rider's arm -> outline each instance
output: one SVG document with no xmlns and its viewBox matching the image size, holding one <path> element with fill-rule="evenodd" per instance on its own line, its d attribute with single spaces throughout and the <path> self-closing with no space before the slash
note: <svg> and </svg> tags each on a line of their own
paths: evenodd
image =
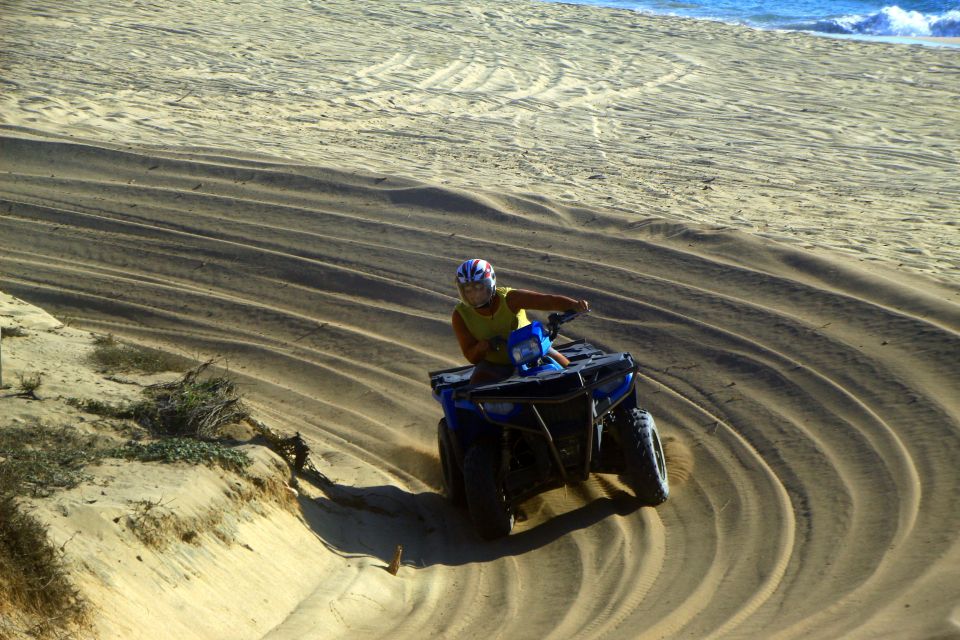
<svg viewBox="0 0 960 640">
<path fill-rule="evenodd" d="M 511 311 L 515 313 L 522 309 L 549 311 L 564 311 L 572 309 L 582 312 L 589 311 L 589 303 L 582 299 L 578 300 L 567 296 L 546 294 L 526 290 L 514 289 L 507 294 L 506 301 Z"/>
<path fill-rule="evenodd" d="M 462 318 L 458 312 L 454 311 L 452 317 L 452 326 L 464 357 L 472 364 L 477 364 L 482 360 L 490 348 L 490 343 L 486 340 L 477 340 L 470 332 Z"/>
</svg>

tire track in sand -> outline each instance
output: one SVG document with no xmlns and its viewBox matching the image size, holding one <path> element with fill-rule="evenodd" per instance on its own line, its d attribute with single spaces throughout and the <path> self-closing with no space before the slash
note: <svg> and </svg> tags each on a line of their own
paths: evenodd
<svg viewBox="0 0 960 640">
<path fill-rule="evenodd" d="M 268 637 L 545 637 L 626 638 L 871 637 L 888 628 L 912 637 L 952 634 L 957 598 L 949 568 L 960 560 L 955 496 L 960 489 L 960 407 L 951 390 L 960 388 L 958 318 L 950 287 L 892 272 L 867 272 L 831 256 L 816 256 L 730 231 L 670 223 L 628 224 L 606 214 L 518 196 L 449 191 L 394 179 L 220 153 L 113 148 L 7 132 L 0 148 L 0 288 L 91 328 L 177 351 L 226 358 L 262 417 L 282 429 L 304 433 L 331 479 L 378 512 L 325 504 L 310 524 L 331 551 L 329 564 L 317 568 L 317 587 Z M 506 541 L 477 542 L 464 518 L 441 500 L 434 441 L 438 409 L 430 397 L 425 372 L 461 360 L 449 332 L 450 273 L 459 260 L 477 252 L 494 259 L 504 284 L 588 295 L 597 311 L 570 329 L 572 336 L 634 353 L 642 365 L 641 396 L 661 428 L 691 451 L 694 470 L 657 511 L 630 509 L 613 478 L 549 494 L 530 504 L 530 516 Z M 380 577 L 397 541 L 409 562 L 402 579 Z"/>
</svg>

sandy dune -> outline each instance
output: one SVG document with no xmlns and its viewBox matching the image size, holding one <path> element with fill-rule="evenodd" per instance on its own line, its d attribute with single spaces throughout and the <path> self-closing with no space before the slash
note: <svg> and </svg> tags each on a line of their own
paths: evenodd
<svg viewBox="0 0 960 640">
<path fill-rule="evenodd" d="M 960 243 L 955 203 L 960 200 L 956 169 L 960 161 L 956 50 L 832 40 L 804 35 L 759 32 L 718 24 L 546 3 L 442 0 L 415 3 L 263 0 L 254 9 L 228 3 L 57 2 L 41 0 L 0 10 L 0 114 L 6 124 L 126 144 L 187 145 L 250 150 L 342 169 L 363 169 L 470 189 L 546 197 L 569 207 L 611 207 L 624 222 L 652 216 L 725 225 L 814 247 L 828 247 L 866 261 L 882 259 L 936 274 L 960 275 Z"/>
<path fill-rule="evenodd" d="M 325 474 L 379 508 L 356 512 L 330 504 L 310 524 L 330 552 L 312 571 L 316 585 L 266 637 L 741 638 L 943 638 L 960 636 L 960 393 L 960 241 L 957 231 L 957 55 L 949 51 L 815 39 L 573 7 L 474 2 L 261 4 L 257 15 L 195 2 L 191 12 L 160 5 L 34 3 L 0 13 L 5 88 L 0 99 L 0 289 L 88 327 L 188 354 L 217 355 L 245 385 L 256 412 L 267 422 L 306 435 Z M 633 510 L 613 477 L 534 500 L 514 536 L 483 544 L 440 498 L 434 427 L 440 414 L 430 395 L 425 371 L 461 363 L 449 326 L 454 266 L 471 255 L 492 259 L 504 284 L 590 297 L 596 313 L 572 326 L 569 335 L 633 353 L 642 364 L 641 398 L 689 464 L 675 473 L 672 498 L 659 509 Z M 401 542 L 407 565 L 397 579 L 381 570 Z"/>
</svg>

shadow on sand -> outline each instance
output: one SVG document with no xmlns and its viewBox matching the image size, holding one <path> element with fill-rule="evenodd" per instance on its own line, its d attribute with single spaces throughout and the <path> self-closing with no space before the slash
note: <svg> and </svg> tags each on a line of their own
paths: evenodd
<svg viewBox="0 0 960 640">
<path fill-rule="evenodd" d="M 379 559 L 387 566 L 392 559 L 397 545 L 403 545 L 403 565 L 422 567 L 437 565 L 462 565 L 521 555 L 546 546 L 572 532 L 588 528 L 614 515 L 628 515 L 640 509 L 634 498 L 624 493 L 599 498 L 552 517 L 540 516 L 519 524 L 511 536 L 495 541 L 483 541 L 474 531 L 466 510 L 453 507 L 442 495 L 433 492 L 411 493 L 393 486 L 350 487 L 329 484 L 324 490 L 326 496 L 314 499 L 300 497 L 305 519 L 329 549 L 346 557 L 368 556 Z M 523 505 L 524 509 L 543 503 L 538 496 Z"/>
</svg>

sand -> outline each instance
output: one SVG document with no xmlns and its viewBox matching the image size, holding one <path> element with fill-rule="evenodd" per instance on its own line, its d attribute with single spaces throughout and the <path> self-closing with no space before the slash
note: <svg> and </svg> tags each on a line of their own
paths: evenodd
<svg viewBox="0 0 960 640">
<path fill-rule="evenodd" d="M 126 613 L 98 621 L 106 637 L 282 638 L 467 637 L 540 638 L 919 638 L 960 636 L 960 437 L 960 225 L 958 53 L 952 49 L 837 40 L 572 6 L 505 2 L 285 3 L 269 0 L 250 7 L 229 4 L 19 3 L 0 12 L 0 289 L 87 331 L 108 332 L 189 356 L 216 357 L 239 378 L 260 419 L 306 437 L 324 474 L 377 509 L 352 509 L 310 498 L 303 518 L 261 517 L 256 541 L 292 550 L 275 556 L 300 582 L 271 581 L 281 605 L 261 602 L 256 562 L 237 575 L 211 569 L 245 548 L 230 548 L 191 577 L 215 594 L 236 594 L 215 625 L 189 606 L 133 607 L 155 597 L 153 577 L 126 581 L 121 592 L 85 581 L 92 599 Z M 508 540 L 484 544 L 441 498 L 434 429 L 441 412 L 430 396 L 426 371 L 462 363 L 448 324 L 458 261 L 477 255 L 494 261 L 502 284 L 588 297 L 595 312 L 570 326 L 568 335 L 634 354 L 643 367 L 639 394 L 675 450 L 688 452 L 666 505 L 635 510 L 612 477 L 548 494 L 526 506 L 530 516 Z M 405 564 L 396 578 L 383 571 L 400 542 Z M 270 613 L 258 623 L 239 624 L 237 612 Z"/>
</svg>

